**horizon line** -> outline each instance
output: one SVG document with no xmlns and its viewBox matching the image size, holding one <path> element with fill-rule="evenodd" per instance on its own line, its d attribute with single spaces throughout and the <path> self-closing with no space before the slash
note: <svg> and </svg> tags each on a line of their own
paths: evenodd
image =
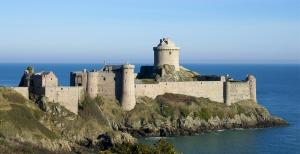
<svg viewBox="0 0 300 154">
<path fill-rule="evenodd" d="M 191 63 L 181 63 L 181 65 L 192 64 L 209 64 L 213 65 L 214 64 L 218 65 L 220 64 L 229 65 L 233 64 L 240 65 L 300 65 L 300 61 L 299 63 L 226 63 L 228 62 L 220 63 L 214 63 L 210 62 L 204 63 L 198 62 L 200 63 L 193 62 L 189 62 Z M 103 63 L 91 62 L 32 62 L 0 62 L 0 64 L 99 64 L 103 65 Z M 153 65 L 153 63 L 141 62 L 133 62 L 128 64 L 146 64 Z M 118 62 L 112 62 L 114 63 L 109 63 L 106 65 L 115 65 L 113 64 L 120 65 L 124 64 L 126 63 Z"/>
</svg>

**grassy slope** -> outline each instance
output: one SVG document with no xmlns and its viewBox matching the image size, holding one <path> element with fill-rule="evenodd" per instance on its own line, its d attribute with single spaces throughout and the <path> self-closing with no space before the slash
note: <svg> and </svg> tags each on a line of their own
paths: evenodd
<svg viewBox="0 0 300 154">
<path fill-rule="evenodd" d="M 14 147 L 15 148 L 4 146 L 11 140 L 17 140 L 32 147 L 37 146 L 41 146 L 48 149 L 59 149 L 61 145 L 66 149 L 69 149 L 69 146 L 78 146 L 77 144 L 86 138 L 94 140 L 102 133 L 107 133 L 112 137 L 114 142 L 119 143 L 123 142 L 124 140 L 130 142 L 136 142 L 130 135 L 117 131 L 113 131 L 112 126 L 116 123 L 122 123 L 124 113 L 119 105 L 117 101 L 101 98 L 92 99 L 86 98 L 81 104 L 78 116 L 70 112 L 58 104 L 54 103 L 46 103 L 47 107 L 47 111 L 45 112 L 38 108 L 35 103 L 25 99 L 24 97 L 12 90 L 4 88 L 0 88 L 0 139 L 2 138 L 1 146 L 0 150 L 14 149 L 19 150 L 22 145 Z"/>
<path fill-rule="evenodd" d="M 5 134 L 6 137 L 21 137 L 29 139 L 38 139 L 45 138 L 51 140 L 56 139 L 57 135 L 45 127 L 39 122 L 42 117 L 43 113 L 39 108 L 34 105 L 34 103 L 28 101 L 24 97 L 17 93 L 11 90 L 1 88 L 0 91 L 0 133 Z"/>
</svg>

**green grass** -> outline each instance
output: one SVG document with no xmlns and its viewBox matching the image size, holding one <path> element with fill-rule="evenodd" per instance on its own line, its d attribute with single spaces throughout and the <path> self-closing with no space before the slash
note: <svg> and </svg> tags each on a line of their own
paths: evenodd
<svg viewBox="0 0 300 154">
<path fill-rule="evenodd" d="M 0 138 L 0 153 L 5 153 L 10 154 L 14 153 L 21 154 L 51 154 L 55 153 L 56 154 L 71 154 L 71 152 L 65 151 L 60 151 L 60 150 L 55 152 L 48 150 L 32 144 L 30 143 L 25 142 L 21 142 L 14 140 L 4 140 Z"/>
<path fill-rule="evenodd" d="M 14 90 L 5 88 L 0 88 L 0 95 L 5 99 L 10 102 L 17 103 L 24 103 L 26 102 L 26 98 L 24 97 L 20 94 L 15 92 Z"/>
<path fill-rule="evenodd" d="M 165 140 L 162 139 L 158 141 L 152 146 L 143 144 L 132 144 L 128 143 L 118 144 L 116 145 L 108 151 L 105 152 L 107 153 L 111 153 L 128 154 L 128 153 L 135 154 L 176 154 L 176 150 L 175 150 L 174 146 Z M 104 153 L 103 151 L 102 153 Z"/>
<path fill-rule="evenodd" d="M 56 134 L 47 129 L 43 124 L 39 122 L 42 117 L 43 113 L 40 109 L 36 107 L 33 103 L 27 100 L 22 96 L 16 92 L 10 89 L 0 88 L 0 126 L 0 132 L 3 136 L 8 137 L 14 137 L 18 135 L 25 138 L 39 139 L 44 138 L 51 139 L 55 139 L 57 138 Z"/>
</svg>

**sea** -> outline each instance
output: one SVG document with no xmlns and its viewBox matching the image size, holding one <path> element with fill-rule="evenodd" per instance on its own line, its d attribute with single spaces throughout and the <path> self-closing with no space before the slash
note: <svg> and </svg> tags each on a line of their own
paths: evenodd
<svg viewBox="0 0 300 154">
<path fill-rule="evenodd" d="M 276 153 L 282 153 L 286 154 L 293 153 L 300 153 L 300 64 L 241 64 L 183 64 L 184 67 L 199 72 L 200 74 L 213 75 L 224 75 L 228 74 L 235 79 L 245 79 L 247 74 L 254 74 L 257 80 L 257 99 L 260 104 L 267 108 L 272 115 L 278 116 L 284 118 L 289 124 L 288 126 L 271 128 L 257 129 L 220 130 L 220 131 L 206 133 L 193 136 L 165 137 L 165 139 L 174 145 L 178 153 L 191 154 L 205 153 L 212 154 L 229 154 L 233 153 L 244 154 L 252 154 L 259 153 L 263 154 Z M 37 71 L 52 71 L 58 76 L 60 85 L 69 85 L 69 80 L 70 72 L 86 69 L 90 70 L 101 68 L 101 64 L 30 64 Z M 0 86 L 17 86 L 19 82 L 24 70 L 29 64 L 4 64 L 0 64 Z M 148 138 L 139 138 L 139 142 L 147 144 L 154 144 L 160 137 L 150 137 Z M 136 64 L 136 71 L 137 73 L 141 64 Z"/>
</svg>

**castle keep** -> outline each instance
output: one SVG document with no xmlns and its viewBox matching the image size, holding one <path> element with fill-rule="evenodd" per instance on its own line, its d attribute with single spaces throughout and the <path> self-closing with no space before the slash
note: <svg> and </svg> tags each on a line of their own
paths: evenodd
<svg viewBox="0 0 300 154">
<path fill-rule="evenodd" d="M 66 87 L 59 86 L 57 76 L 52 72 L 44 72 L 36 73 L 32 70 L 26 70 L 21 80 L 19 87 L 13 88 L 22 94 L 26 97 L 30 95 L 45 97 L 48 102 L 57 102 L 64 106 L 69 110 L 75 113 L 78 111 L 78 104 L 85 94 L 93 98 L 99 96 L 118 99 L 124 110 L 128 111 L 133 109 L 136 104 L 136 98 L 146 96 L 152 98 L 167 93 L 181 94 L 199 97 L 209 98 L 210 100 L 229 105 L 244 100 L 252 100 L 256 103 L 256 80 L 254 76 L 248 75 L 245 80 L 239 81 L 234 80 L 228 76 L 212 76 L 202 75 L 180 66 L 179 60 L 180 48 L 175 45 L 169 38 L 163 38 L 156 47 L 153 47 L 154 53 L 154 64 L 151 66 L 142 66 L 138 74 L 133 73 L 135 66 L 130 64 L 118 65 L 104 65 L 101 69 L 89 71 L 85 70 L 70 73 L 70 86 Z"/>
</svg>

